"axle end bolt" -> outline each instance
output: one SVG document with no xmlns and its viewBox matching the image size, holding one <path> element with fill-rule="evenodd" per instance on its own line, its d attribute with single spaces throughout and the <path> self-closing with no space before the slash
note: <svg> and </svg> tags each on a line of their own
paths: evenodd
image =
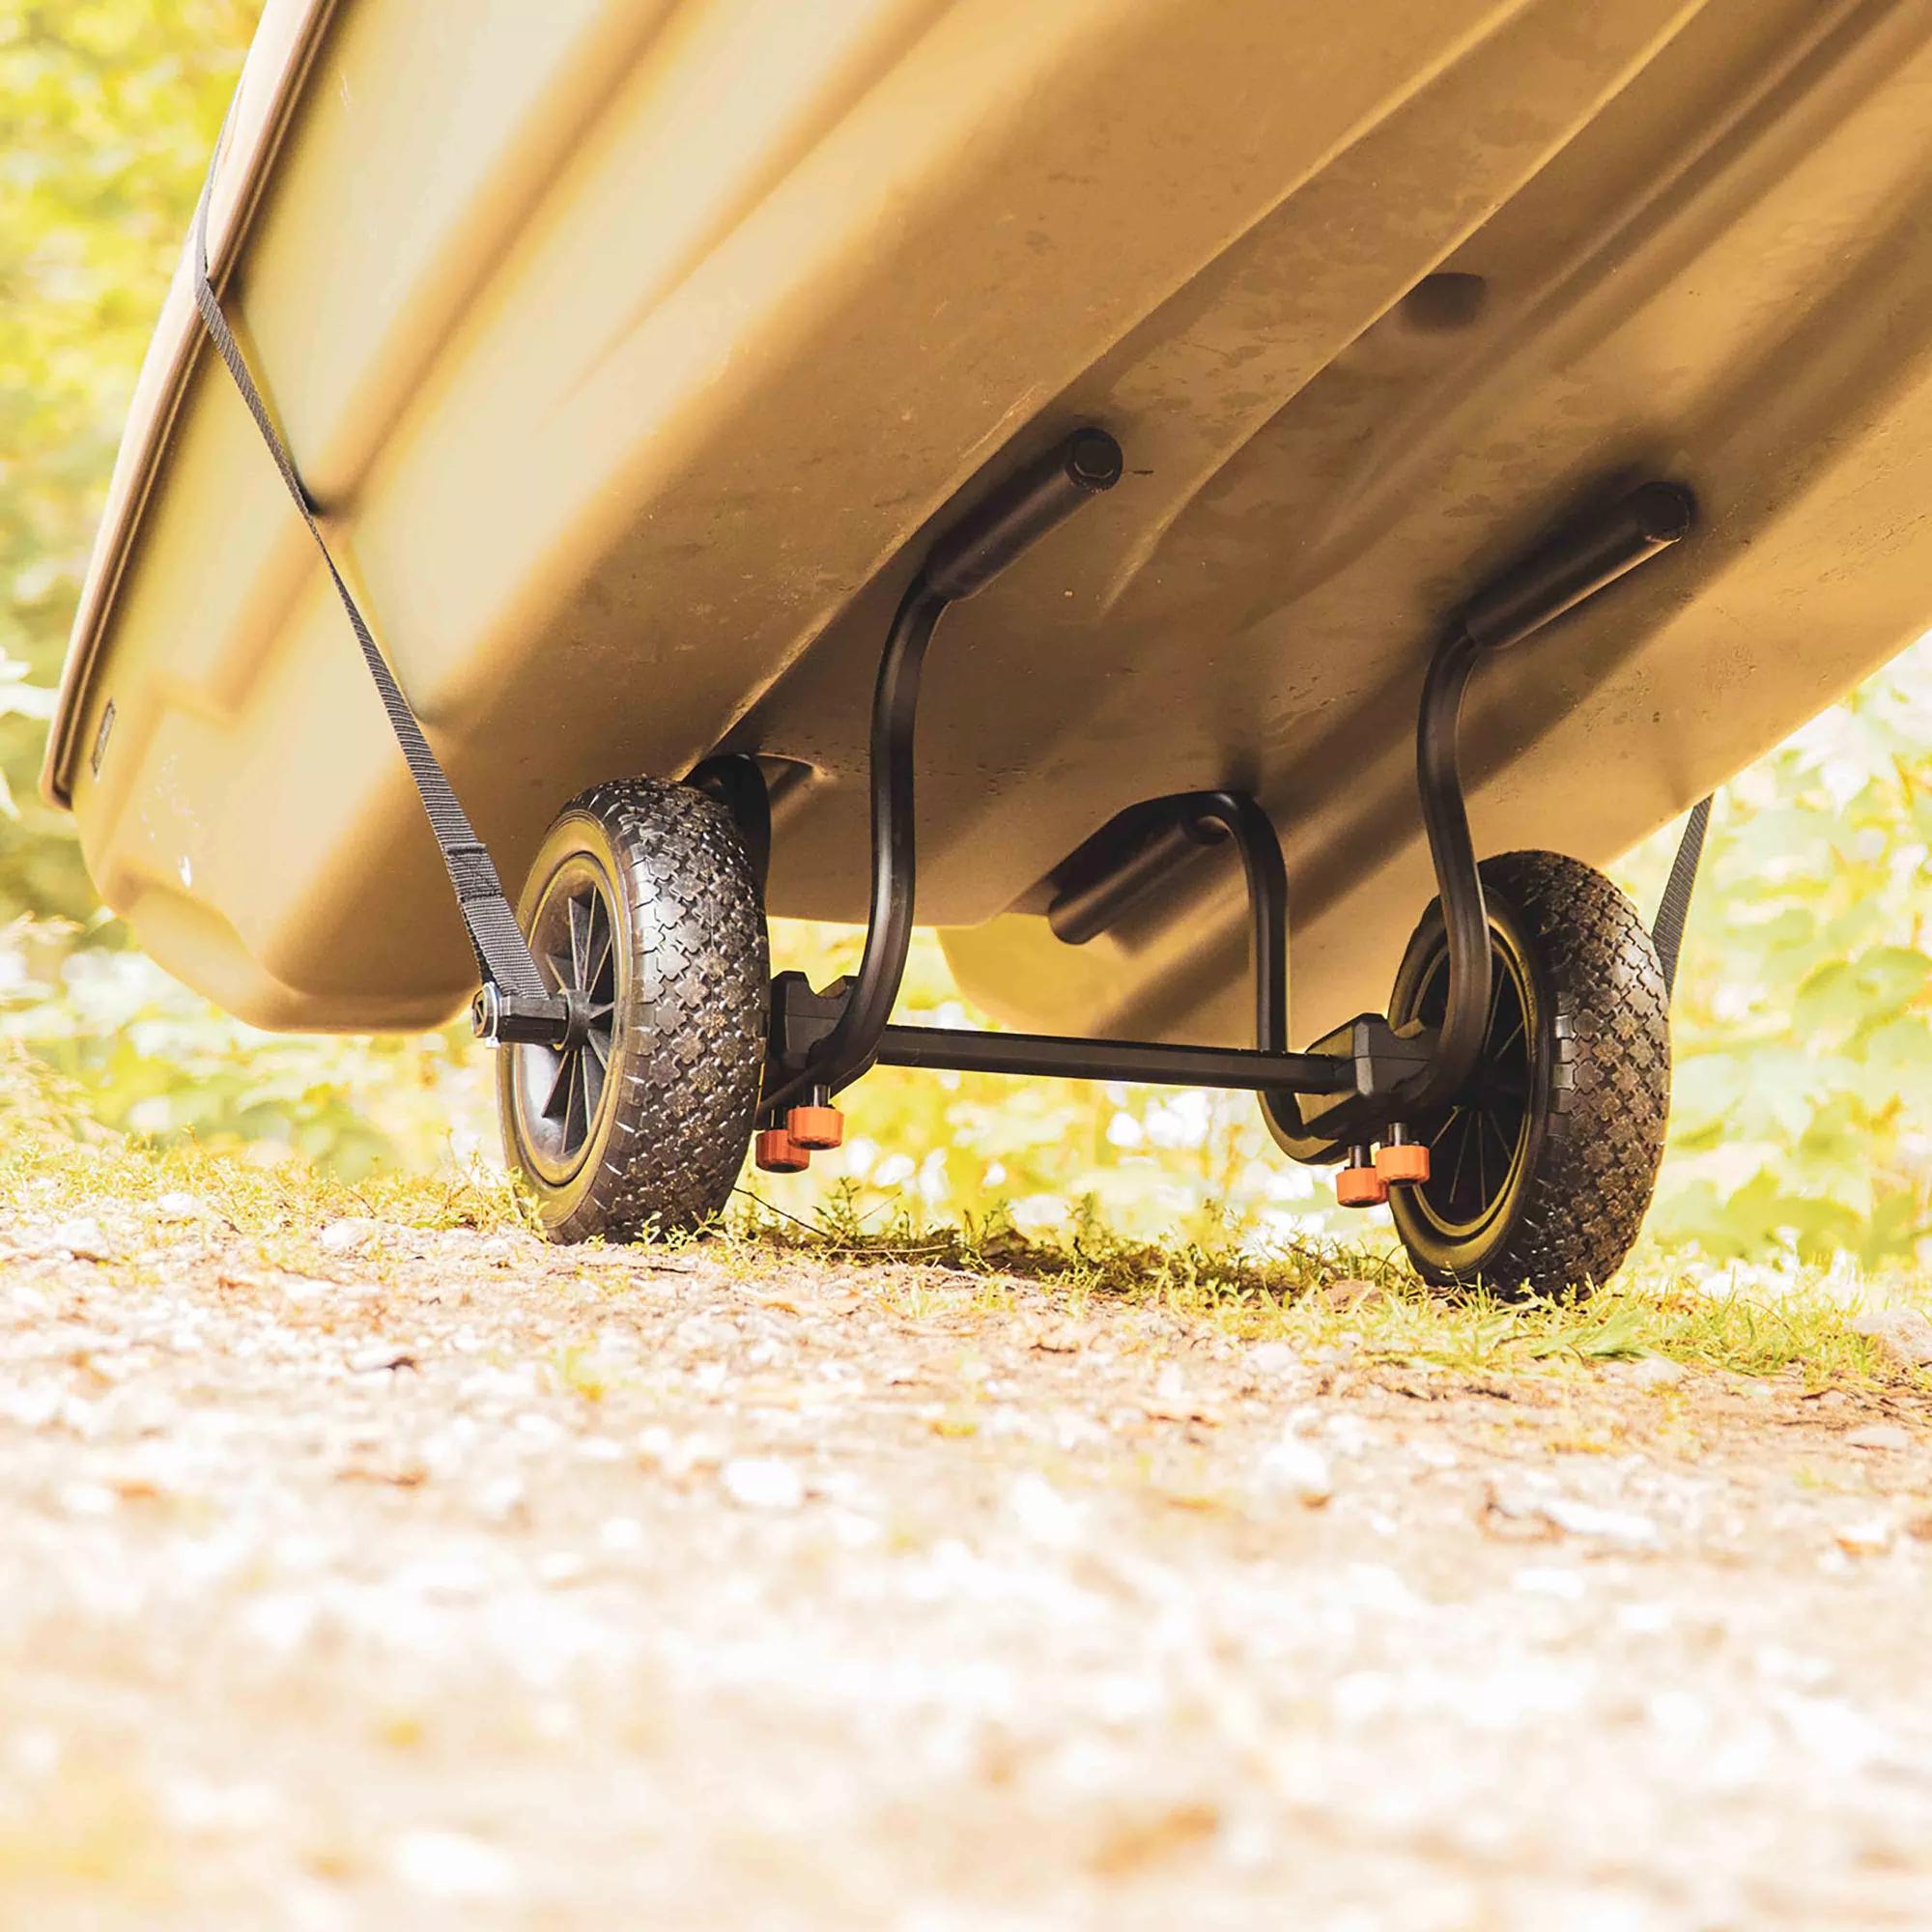
<svg viewBox="0 0 1932 1932">
<path fill-rule="evenodd" d="M 753 1150 L 755 1164 L 762 1171 L 772 1173 L 799 1173 L 810 1167 L 810 1150 L 797 1143 L 785 1126 L 761 1130 L 755 1137 Z"/>
<path fill-rule="evenodd" d="M 785 1130 L 794 1144 L 810 1151 L 829 1151 L 841 1146 L 844 1135 L 844 1118 L 841 1110 L 825 1103 L 793 1106 L 787 1113 Z"/>
<path fill-rule="evenodd" d="M 1387 1182 L 1378 1171 L 1366 1145 L 1351 1147 L 1349 1164 L 1339 1171 L 1336 1180 L 1336 1198 L 1339 1206 L 1351 1208 L 1363 1208 L 1382 1205 L 1387 1201 L 1389 1190 Z"/>
<path fill-rule="evenodd" d="M 1426 1145 L 1409 1141 L 1404 1128 L 1398 1126 L 1392 1129 L 1389 1140 L 1377 1150 L 1374 1160 L 1376 1170 L 1385 1183 L 1392 1185 L 1414 1185 L 1426 1182 L 1431 1177 L 1430 1148 Z"/>
</svg>

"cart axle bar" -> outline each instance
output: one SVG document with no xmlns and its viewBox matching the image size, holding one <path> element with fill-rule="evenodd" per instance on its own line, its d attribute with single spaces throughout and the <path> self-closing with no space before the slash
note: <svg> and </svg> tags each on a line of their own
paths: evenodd
<svg viewBox="0 0 1932 1932">
<path fill-rule="evenodd" d="M 885 1028 L 877 1055 L 877 1065 L 966 1072 L 1071 1078 L 1160 1086 L 1217 1088 L 1259 1092 L 1284 1088 L 1299 1093 L 1353 1092 L 1356 1074 L 1351 1061 L 1312 1053 L 1269 1052 L 1243 1049 L 895 1025 Z"/>
</svg>

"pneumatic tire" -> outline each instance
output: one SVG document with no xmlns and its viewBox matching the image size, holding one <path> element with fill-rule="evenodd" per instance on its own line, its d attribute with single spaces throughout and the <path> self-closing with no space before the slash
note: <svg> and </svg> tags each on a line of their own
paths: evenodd
<svg viewBox="0 0 1932 1932">
<path fill-rule="evenodd" d="M 1431 1179 L 1390 1191 L 1394 1221 L 1415 1267 L 1433 1285 L 1481 1285 L 1507 1295 L 1583 1293 L 1606 1281 L 1626 1258 L 1647 1210 L 1662 1155 L 1670 1087 L 1668 996 L 1654 945 L 1628 896 L 1592 867 L 1554 853 L 1526 851 L 1492 858 L 1481 867 L 1492 934 L 1494 985 L 1482 1060 L 1449 1107 L 1410 1123 L 1413 1136 L 1432 1145 Z M 1439 1024 L 1446 993 L 1445 943 L 1439 907 L 1432 907 L 1409 943 L 1391 996 L 1391 1019 Z"/>
<path fill-rule="evenodd" d="M 544 841 L 524 889 L 518 915 L 548 982 L 587 995 L 584 1037 L 561 1048 L 517 1044 L 497 1055 L 498 1110 L 507 1157 L 527 1181 L 548 1235 L 559 1243 L 693 1230 L 717 1216 L 728 1201 L 750 1144 L 763 1064 L 770 977 L 761 888 L 737 826 L 724 806 L 691 788 L 638 778 L 597 785 L 565 806 Z"/>
</svg>

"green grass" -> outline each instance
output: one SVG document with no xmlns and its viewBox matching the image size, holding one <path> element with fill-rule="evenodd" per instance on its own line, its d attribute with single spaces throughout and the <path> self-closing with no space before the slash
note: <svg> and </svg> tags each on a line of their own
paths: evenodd
<svg viewBox="0 0 1932 1932">
<path fill-rule="evenodd" d="M 1932 1390 L 1932 1376 L 1900 1368 L 1847 1325 L 1848 1304 L 1817 1269 L 1720 1285 L 1678 1257 L 1644 1250 L 1609 1288 L 1585 1300 L 1520 1304 L 1479 1292 L 1445 1293 L 1426 1289 L 1388 1249 L 1312 1240 L 1254 1253 L 1233 1235 L 1151 1244 L 1121 1240 L 1091 1221 L 1053 1240 L 1024 1236 L 1002 1214 L 955 1226 L 864 1215 L 838 1197 L 806 1222 L 744 1192 L 722 1229 L 664 1245 L 693 1246 L 746 1276 L 764 1276 L 795 1260 L 880 1264 L 867 1291 L 892 1311 L 914 1321 L 968 1303 L 991 1315 L 1044 1297 L 1059 1312 L 1103 1320 L 1112 1307 L 1155 1307 L 1248 1341 L 1279 1340 L 1303 1352 L 1335 1350 L 1351 1362 L 1483 1375 L 1568 1375 L 1601 1363 L 1657 1355 L 1699 1369 L 1750 1377 L 1798 1376 L 1806 1386 L 1892 1384 Z M 164 1197 L 189 1193 L 231 1234 L 252 1243 L 269 1264 L 316 1267 L 318 1232 L 345 1216 L 419 1229 L 536 1230 L 527 1207 L 509 1180 L 488 1173 L 382 1177 L 352 1185 L 295 1160 L 269 1165 L 183 1144 L 159 1146 L 76 1124 L 70 1093 L 25 1057 L 0 1057 L 0 1198 L 13 1219 L 116 1216 L 165 1231 Z M 1864 1299 L 1925 1301 L 1922 1283 L 1904 1277 L 1864 1283 Z M 1333 1292 L 1343 1283 L 1366 1284 L 1371 1292 L 1354 1306 Z"/>
<path fill-rule="evenodd" d="M 331 1221 L 359 1215 L 415 1228 L 535 1228 L 528 1209 L 506 1179 L 490 1174 L 379 1175 L 352 1184 L 298 1158 L 253 1160 L 244 1153 L 208 1151 L 189 1141 L 154 1142 L 98 1126 L 88 1120 L 83 1098 L 69 1081 L 12 1042 L 0 1042 L 0 1201 L 14 1210 L 71 1217 L 147 1208 L 170 1193 L 190 1193 L 233 1233 L 260 1239 L 313 1232 Z"/>
<path fill-rule="evenodd" d="M 738 1219 L 736 1239 L 772 1251 L 914 1263 L 983 1279 L 980 1300 L 990 1306 L 1011 1305 L 1020 1283 L 1048 1292 L 1072 1314 L 1102 1313 L 1108 1305 L 1151 1306 L 1210 1323 L 1245 1341 L 1280 1340 L 1304 1352 L 1340 1349 L 1354 1360 L 1479 1374 L 1508 1372 L 1564 1373 L 1603 1362 L 1659 1356 L 1695 1368 L 1755 1378 L 1797 1374 L 1806 1385 L 1903 1383 L 1932 1390 L 1932 1376 L 1904 1370 L 1849 1327 L 1847 1298 L 1828 1290 L 1822 1269 L 1796 1270 L 1769 1285 L 1738 1280 L 1720 1286 L 1678 1257 L 1643 1248 L 1610 1286 L 1585 1298 L 1528 1303 L 1475 1290 L 1447 1293 L 1427 1288 L 1389 1248 L 1307 1240 L 1257 1252 L 1234 1238 L 1166 1244 L 1122 1241 L 1091 1225 L 1054 1241 L 1029 1238 L 1000 1217 L 965 1227 L 863 1223 L 836 1201 L 809 1225 L 753 1202 Z M 1919 1284 L 1901 1278 L 1865 1284 L 1871 1301 L 1922 1300 Z M 886 1288 L 903 1299 L 919 1291 Z"/>
</svg>

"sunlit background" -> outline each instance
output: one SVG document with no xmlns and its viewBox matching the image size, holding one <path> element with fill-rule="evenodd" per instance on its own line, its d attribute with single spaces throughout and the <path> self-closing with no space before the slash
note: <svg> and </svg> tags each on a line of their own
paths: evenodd
<svg viewBox="0 0 1932 1932">
<path fill-rule="evenodd" d="M 419 1168 L 496 1157 L 494 1114 L 485 1058 L 458 1032 L 399 1040 L 270 1037 L 234 1022 L 153 967 L 95 903 L 67 824 L 32 795 L 44 722 L 131 385 L 257 10 L 242 0 L 0 0 L 0 754 L 9 821 L 0 834 L 0 1020 L 16 1084 L 23 1055 L 58 1069 L 75 1131 L 120 1130 L 235 1146 L 261 1161 L 312 1160 L 354 1179 L 386 1164 Z M 1720 797 L 1677 994 L 1675 1106 L 1651 1237 L 1717 1260 L 1847 1257 L 1868 1266 L 1923 1259 L 1932 1169 L 1927 848 L 1932 839 L 1932 639 L 1730 783 Z M 800 1215 L 843 1190 L 860 1211 L 984 1216 L 1003 1207 L 1025 1228 L 1095 1219 L 1126 1235 L 1199 1234 L 1211 1225 L 1277 1236 L 1336 1225 L 1325 1180 L 1275 1153 L 1248 1097 L 880 1070 L 850 1094 L 853 1140 L 805 1179 L 759 1182 L 767 1199 Z M 780 922 L 774 952 L 822 980 L 857 962 L 854 934 Z M 972 1022 L 931 940 L 920 941 L 907 984 L 908 1012 Z M 1618 868 L 1646 914 L 1654 906 L 1675 835 L 1667 828 Z"/>
</svg>

